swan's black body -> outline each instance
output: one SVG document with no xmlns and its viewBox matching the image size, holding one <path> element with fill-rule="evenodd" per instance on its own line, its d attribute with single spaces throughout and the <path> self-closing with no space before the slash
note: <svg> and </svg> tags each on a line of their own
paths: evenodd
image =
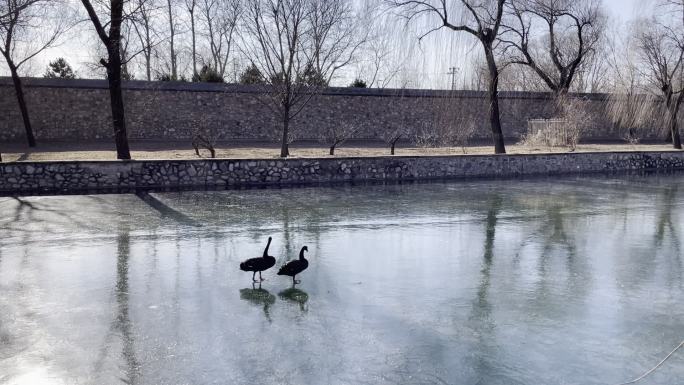
<svg viewBox="0 0 684 385">
<path fill-rule="evenodd" d="M 291 261 L 281 267 L 277 274 L 291 276 L 294 284 L 299 283 L 299 281 L 295 280 L 295 276 L 305 270 L 308 266 L 308 260 L 304 256 L 304 252 L 309 250 L 305 245 L 301 250 L 299 255 L 299 259 Z"/>
<path fill-rule="evenodd" d="M 262 257 L 252 258 L 240 263 L 240 269 L 244 271 L 253 271 L 253 281 L 256 282 L 255 275 L 258 271 L 260 275 L 260 280 L 263 281 L 263 279 L 261 276 L 261 272 L 267 270 L 275 265 L 276 260 L 273 256 L 269 256 L 268 253 L 272 238 L 269 236 L 267 245 L 263 253 Z"/>
</svg>

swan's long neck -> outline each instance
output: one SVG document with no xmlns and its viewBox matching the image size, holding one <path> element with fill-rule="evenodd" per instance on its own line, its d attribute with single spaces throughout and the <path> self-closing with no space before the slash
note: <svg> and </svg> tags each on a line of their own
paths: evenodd
<svg viewBox="0 0 684 385">
<path fill-rule="evenodd" d="M 300 260 L 304 260 L 305 259 L 304 256 L 305 249 L 303 248 L 302 248 L 299 254 L 299 258 Z"/>
<path fill-rule="evenodd" d="M 271 238 L 269 237 L 267 245 L 263 253 L 263 256 L 261 257 L 265 257 L 264 258 L 268 256 L 268 252 L 271 242 Z"/>
</svg>

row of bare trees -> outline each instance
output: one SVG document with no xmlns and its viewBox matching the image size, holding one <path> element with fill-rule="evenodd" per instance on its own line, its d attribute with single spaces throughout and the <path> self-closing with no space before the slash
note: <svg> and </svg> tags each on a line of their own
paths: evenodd
<svg viewBox="0 0 684 385">
<path fill-rule="evenodd" d="M 143 65 L 145 79 L 164 78 L 171 80 L 182 80 L 179 58 L 179 52 L 183 49 L 179 45 L 179 34 L 189 34 L 191 43 L 190 51 L 192 65 L 191 72 L 194 79 L 199 75 L 198 63 L 210 66 L 222 77 L 226 75 L 231 56 L 235 47 L 235 34 L 243 8 L 243 2 L 238 0 L 144 0 L 124 1 L 127 15 L 124 22 L 129 32 L 125 38 L 133 41 L 127 43 L 144 56 Z M 199 56 L 198 51 L 198 44 L 205 48 L 206 54 Z"/>
<path fill-rule="evenodd" d="M 185 11 L 190 22 L 193 79 L 198 77 L 198 62 L 215 72 L 217 77 L 224 78 L 239 42 L 240 53 L 250 64 L 252 82 L 264 86 L 262 101 L 277 114 L 282 125 L 282 156 L 289 156 L 288 145 L 292 139 L 289 128 L 290 123 L 300 112 L 318 88 L 328 85 L 339 70 L 350 64 L 368 39 L 370 30 L 361 24 L 370 19 L 360 13 L 352 0 L 185 0 L 182 4 L 175 0 L 81 0 L 82 5 L 101 43 L 99 65 L 105 69 L 109 87 L 115 140 L 118 159 L 130 159 L 127 136 L 122 86 L 122 81 L 130 78 L 129 62 L 140 54 L 144 59 L 144 74 L 149 81 L 155 72 L 157 77 L 180 81 L 177 38 L 180 29 L 179 12 Z M 26 52 L 28 36 L 34 36 L 49 17 L 60 19 L 58 10 L 49 8 L 64 6 L 59 0 L 2 0 L 0 7 L 0 36 L 4 43 L 0 49 L 11 71 L 30 147 L 35 142 L 17 68 L 55 43 L 64 29 L 62 22 L 35 51 Z M 168 62 L 162 70 L 154 69 L 153 62 L 161 49 L 168 49 Z M 198 41 L 206 42 L 208 56 L 200 56 L 197 51 Z"/>
<path fill-rule="evenodd" d="M 251 14 L 256 3 L 251 0 L 122 0 L 123 13 L 121 41 L 124 64 L 133 64 L 146 80 L 160 79 L 167 80 L 197 80 L 203 66 L 216 72 L 218 78 L 237 80 L 239 72 L 250 66 L 252 59 L 246 52 L 254 39 L 253 28 L 254 19 Z M 368 28 L 357 28 L 362 20 L 371 20 L 364 14 L 367 9 L 350 0 L 306 0 L 301 2 L 311 20 L 306 32 L 318 36 L 307 42 L 313 46 L 310 50 L 347 50 L 351 44 L 355 46 L 366 40 L 358 36 L 367 35 Z M 258 5 L 260 10 L 267 11 L 271 6 L 292 12 L 291 8 L 300 6 L 297 2 L 275 1 Z M 335 75 L 336 69 L 326 69 L 324 65 L 345 66 L 347 62 L 333 63 L 313 63 L 317 70 Z M 127 68 L 131 76 L 135 71 Z M 98 2 L 92 1 L 97 8 Z"/>
<path fill-rule="evenodd" d="M 419 30 L 419 39 L 457 32 L 478 45 L 482 64 L 483 82 L 486 86 L 492 139 L 495 153 L 506 153 L 498 97 L 502 79 L 526 79 L 521 88 L 527 89 L 527 83 L 542 87 L 561 98 L 582 83 L 596 83 L 617 94 L 611 106 L 617 123 L 632 127 L 645 124 L 645 113 L 630 119 L 624 118 L 636 103 L 653 103 L 663 105 L 666 111 L 663 123 L 674 146 L 681 149 L 678 124 L 683 95 L 684 19 L 684 0 L 659 0 L 653 17 L 636 20 L 628 39 L 630 51 L 618 52 L 607 31 L 601 0 L 383 0 L 378 14 L 351 0 L 110 0 L 80 0 L 103 46 L 99 63 L 106 71 L 110 87 L 113 122 L 119 159 L 129 159 L 121 81 L 131 76 L 127 66 L 137 56 L 143 57 L 145 78 L 161 77 L 171 80 L 181 79 L 184 72 L 179 61 L 179 36 L 190 34 L 192 77 L 198 77 L 198 65 L 209 66 L 222 78 L 226 76 L 231 63 L 238 55 L 247 61 L 255 82 L 264 86 L 261 101 L 272 109 L 281 123 L 281 156 L 289 156 L 288 145 L 292 139 L 290 125 L 317 91 L 328 84 L 339 71 L 363 54 L 372 74 L 371 85 L 382 84 L 375 79 L 382 67 L 390 67 L 386 59 L 392 47 L 382 37 L 381 28 L 372 28 L 369 19 L 390 16 L 402 18 Z M 0 5 L 0 50 L 12 74 L 29 144 L 35 145 L 18 70 L 21 65 L 57 41 L 65 26 L 57 21 L 50 33 L 37 20 L 60 19 L 49 6 L 60 8 L 60 0 L 1 0 Z M 39 29 L 44 38 L 33 50 L 27 48 L 31 29 Z M 601 72 L 614 72 L 611 81 L 599 81 Z M 394 75 L 385 73 L 386 81 Z M 640 108 L 649 112 L 657 108 Z"/>
</svg>

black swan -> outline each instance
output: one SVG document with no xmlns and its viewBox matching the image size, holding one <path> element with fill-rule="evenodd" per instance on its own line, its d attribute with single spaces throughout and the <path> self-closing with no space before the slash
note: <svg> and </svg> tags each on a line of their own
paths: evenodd
<svg viewBox="0 0 684 385">
<path fill-rule="evenodd" d="M 262 257 L 252 258 L 240 263 L 240 269 L 244 271 L 253 271 L 253 282 L 258 282 L 255 278 L 256 272 L 259 272 L 261 282 L 264 280 L 261 275 L 261 272 L 267 270 L 275 265 L 276 260 L 273 256 L 269 256 L 268 253 L 269 247 L 271 243 L 272 238 L 269 236 L 267 245 L 263 253 Z"/>
<path fill-rule="evenodd" d="M 291 261 L 287 263 L 281 267 L 277 274 L 291 276 L 293 281 L 293 285 L 301 282 L 297 280 L 296 281 L 295 276 L 305 270 L 308 266 L 308 261 L 304 256 L 304 252 L 309 250 L 305 245 L 301 250 L 299 254 L 299 259 Z"/>
</svg>

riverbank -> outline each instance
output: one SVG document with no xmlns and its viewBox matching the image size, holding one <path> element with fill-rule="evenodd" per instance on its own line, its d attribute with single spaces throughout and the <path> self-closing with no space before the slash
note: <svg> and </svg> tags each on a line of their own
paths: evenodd
<svg viewBox="0 0 684 385">
<path fill-rule="evenodd" d="M 500 178 L 534 175 L 549 175 L 642 170 L 669 170 L 684 169 L 684 151 L 631 151 L 627 152 L 585 152 L 554 154 L 462 155 L 456 156 L 406 156 L 264 159 L 241 159 L 147 160 L 118 161 L 114 160 L 76 161 L 17 162 L 0 164 L 0 193 L 6 194 L 111 192 L 144 189 L 213 188 L 314 184 L 344 182 L 387 181 L 403 181 L 437 179 Z"/>
</svg>

